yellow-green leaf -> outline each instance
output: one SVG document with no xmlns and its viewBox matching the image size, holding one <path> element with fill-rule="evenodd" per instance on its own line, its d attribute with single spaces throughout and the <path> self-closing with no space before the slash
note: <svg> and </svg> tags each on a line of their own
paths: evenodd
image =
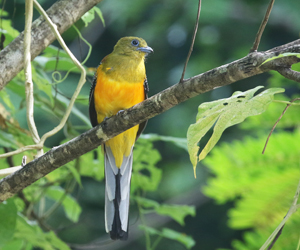
<svg viewBox="0 0 300 250">
<path fill-rule="evenodd" d="M 266 110 L 268 106 L 273 100 L 274 94 L 284 92 L 284 89 L 280 88 L 274 88 L 268 89 L 255 96 L 253 95 L 263 86 L 259 86 L 245 92 L 235 92 L 232 97 L 202 104 L 199 106 L 195 124 L 190 125 L 187 133 L 188 147 L 191 162 L 192 162 L 195 174 L 197 162 L 203 160 L 216 144 L 220 138 L 224 130 L 229 127 L 242 122 L 248 117 L 261 114 Z M 214 124 L 213 134 L 198 156 L 199 147 L 198 143 Z"/>
</svg>

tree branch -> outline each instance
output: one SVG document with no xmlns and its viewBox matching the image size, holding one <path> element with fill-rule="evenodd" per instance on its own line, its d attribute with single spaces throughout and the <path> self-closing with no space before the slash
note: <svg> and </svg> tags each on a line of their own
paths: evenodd
<svg viewBox="0 0 300 250">
<path fill-rule="evenodd" d="M 276 66 L 281 65 L 284 67 L 299 62 L 300 59 L 294 56 L 282 57 L 259 66 L 266 60 L 282 53 L 293 52 L 300 53 L 300 38 L 292 43 L 281 46 L 265 52 L 254 52 L 243 58 L 228 64 L 219 67 L 186 80 L 184 83 L 176 84 L 129 109 L 121 113 L 106 120 L 99 125 L 66 143 L 53 148 L 42 156 L 30 162 L 21 169 L 14 173 L 4 178 L 0 182 L 0 202 L 4 201 L 18 192 L 57 168 L 96 148 L 109 139 L 142 122 L 164 112 L 180 103 L 198 95 L 212 90 L 217 87 L 228 85 L 234 82 L 269 71 Z"/>
<path fill-rule="evenodd" d="M 298 82 L 300 82 L 300 72 L 295 71 L 289 68 L 281 68 L 277 70 L 281 75 L 288 79 Z"/>
<path fill-rule="evenodd" d="M 62 0 L 55 3 L 48 9 L 47 14 L 57 26 L 59 32 L 62 33 L 68 29 L 73 24 L 85 13 L 102 0 Z M 23 47 L 24 37 L 23 31 L 19 36 L 0 52 L 0 91 L 4 88 L 6 84 L 16 76 L 24 67 Z M 32 23 L 31 61 L 55 40 L 55 36 L 51 29 L 45 21 L 43 17 L 40 17 Z"/>
</svg>

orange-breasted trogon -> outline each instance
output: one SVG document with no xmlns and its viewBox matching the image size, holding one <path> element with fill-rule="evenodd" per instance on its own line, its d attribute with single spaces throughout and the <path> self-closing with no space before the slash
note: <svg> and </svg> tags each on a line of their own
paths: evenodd
<svg viewBox="0 0 300 250">
<path fill-rule="evenodd" d="M 135 37 L 124 37 L 119 40 L 115 46 L 113 52 L 105 57 L 101 62 L 95 74 L 89 97 L 89 113 L 92 126 L 95 126 L 100 123 L 106 118 L 110 117 L 141 102 L 147 98 L 148 87 L 145 69 L 145 58 L 147 54 L 153 51 L 142 38 Z M 130 185 L 133 157 L 133 147 L 135 142 L 145 127 L 147 121 L 120 134 L 104 143 L 103 147 L 105 158 L 105 223 L 106 231 L 110 233 L 111 238 L 125 240 L 128 238 L 128 224 Z"/>
</svg>

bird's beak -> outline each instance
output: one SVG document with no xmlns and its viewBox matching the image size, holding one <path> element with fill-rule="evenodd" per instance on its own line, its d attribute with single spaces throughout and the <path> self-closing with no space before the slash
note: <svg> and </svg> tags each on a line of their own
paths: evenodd
<svg viewBox="0 0 300 250">
<path fill-rule="evenodd" d="M 153 49 L 151 47 L 148 46 L 144 47 L 140 47 L 136 49 L 145 53 L 149 53 L 153 52 Z"/>
</svg>

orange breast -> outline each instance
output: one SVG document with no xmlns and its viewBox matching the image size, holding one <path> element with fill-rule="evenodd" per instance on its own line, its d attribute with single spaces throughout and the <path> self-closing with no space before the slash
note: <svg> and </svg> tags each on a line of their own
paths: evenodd
<svg viewBox="0 0 300 250">
<path fill-rule="evenodd" d="M 144 79 L 138 83 L 132 83 L 124 81 L 120 82 L 112 79 L 106 74 L 102 70 L 98 69 L 97 76 L 97 82 L 94 93 L 95 106 L 97 114 L 98 122 L 102 122 L 105 117 L 109 117 L 116 114 L 118 111 L 127 109 L 141 102 L 145 99 L 144 88 Z"/>
<path fill-rule="evenodd" d="M 141 82 L 135 83 L 124 81 L 120 82 L 112 79 L 106 74 L 101 70 L 101 64 L 97 72 L 97 81 L 94 92 L 95 110 L 96 108 L 98 123 L 101 123 L 105 117 L 109 117 L 116 114 L 118 111 L 127 109 L 141 102 L 145 99 L 144 88 L 144 78 Z M 113 154 L 115 159 L 116 166 L 120 167 L 123 161 L 123 156 L 129 156 L 130 153 L 135 142 L 138 129 L 138 125 L 113 138 L 106 142 L 105 145 L 111 148 Z"/>
</svg>

